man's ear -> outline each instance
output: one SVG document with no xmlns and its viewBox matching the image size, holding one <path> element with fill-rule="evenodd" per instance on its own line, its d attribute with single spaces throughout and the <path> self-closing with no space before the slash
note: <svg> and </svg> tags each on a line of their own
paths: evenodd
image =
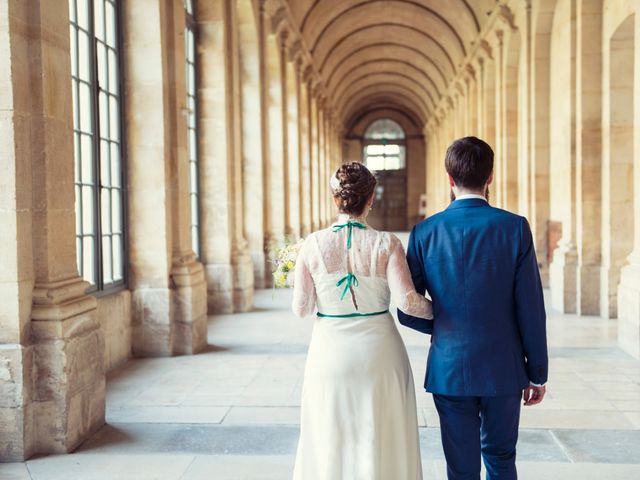
<svg viewBox="0 0 640 480">
<path fill-rule="evenodd" d="M 487 181 L 487 186 L 491 184 L 492 184 L 494 175 L 493 172 L 492 172 L 489 177 Z"/>
<path fill-rule="evenodd" d="M 450 174 L 446 174 L 448 175 L 449 183 L 451 187 L 455 187 L 455 182 L 451 175 Z"/>
</svg>

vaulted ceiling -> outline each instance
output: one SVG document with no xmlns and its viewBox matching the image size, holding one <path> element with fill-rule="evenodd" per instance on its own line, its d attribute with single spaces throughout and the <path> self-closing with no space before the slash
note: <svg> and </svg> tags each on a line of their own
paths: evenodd
<svg viewBox="0 0 640 480">
<path fill-rule="evenodd" d="M 365 109 L 390 107 L 401 108 L 425 121 L 433 110 L 438 100 L 457 72 L 495 4 L 495 0 L 288 0 L 292 14 L 326 89 L 342 120 L 346 123 Z"/>
</svg>

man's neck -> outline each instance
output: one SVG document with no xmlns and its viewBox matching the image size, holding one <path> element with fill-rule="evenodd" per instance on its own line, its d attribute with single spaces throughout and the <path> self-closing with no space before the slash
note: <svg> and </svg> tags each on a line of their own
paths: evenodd
<svg viewBox="0 0 640 480">
<path fill-rule="evenodd" d="M 454 187 L 453 190 L 454 195 L 456 199 L 462 197 L 460 196 L 473 195 L 477 195 L 482 197 L 486 197 L 484 191 L 480 190 L 473 190 L 456 187 Z"/>
</svg>

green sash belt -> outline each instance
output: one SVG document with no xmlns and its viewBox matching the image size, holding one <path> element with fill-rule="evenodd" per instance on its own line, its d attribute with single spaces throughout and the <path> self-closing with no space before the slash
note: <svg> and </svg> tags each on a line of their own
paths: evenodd
<svg viewBox="0 0 640 480">
<path fill-rule="evenodd" d="M 320 312 L 317 313 L 317 316 L 321 318 L 341 318 L 360 317 L 364 317 L 381 315 L 389 312 L 389 310 L 384 310 L 384 311 L 368 313 L 362 313 L 338 314 L 334 315 L 328 314 L 324 314 Z"/>
</svg>

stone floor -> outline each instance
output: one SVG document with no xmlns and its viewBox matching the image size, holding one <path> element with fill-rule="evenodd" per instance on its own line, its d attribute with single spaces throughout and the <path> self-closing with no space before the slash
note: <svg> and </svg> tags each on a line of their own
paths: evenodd
<svg viewBox="0 0 640 480">
<path fill-rule="evenodd" d="M 203 354 L 182 357 L 132 360 L 108 377 L 107 424 L 74 454 L 36 458 L 25 463 L 0 465 L 0 480 L 148 479 L 281 480 L 290 478 L 298 430 L 299 400 L 304 362 L 312 321 L 295 319 L 289 312 L 290 291 L 258 291 L 255 312 L 210 317 L 209 348 Z M 541 406 L 524 408 L 518 454 L 520 479 L 552 479 L 611 480 L 640 478 L 640 363 L 616 348 L 616 321 L 549 313 L 551 369 L 548 397 Z M 418 404 L 425 479 L 445 479 L 445 467 L 439 440 L 438 420 L 430 396 L 418 389 Z M 401 328 L 413 365 L 417 388 L 422 383 L 428 338 Z"/>
</svg>

